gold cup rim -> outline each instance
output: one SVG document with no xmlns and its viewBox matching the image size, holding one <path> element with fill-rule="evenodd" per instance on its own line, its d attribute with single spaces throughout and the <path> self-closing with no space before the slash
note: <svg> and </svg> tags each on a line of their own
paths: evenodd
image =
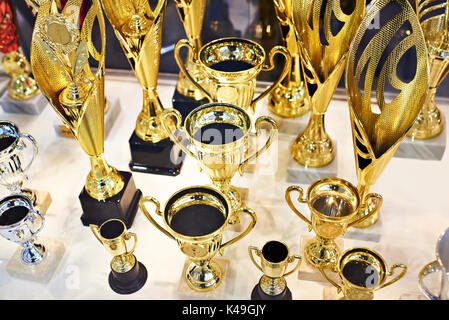
<svg viewBox="0 0 449 320">
<path fill-rule="evenodd" d="M 265 243 L 260 250 L 260 254 L 261 258 L 262 259 L 268 263 L 268 264 L 273 265 L 285 263 L 287 261 L 288 261 L 290 254 L 290 250 L 288 246 L 282 241 L 276 240 L 270 240 L 266 242 Z M 279 243 L 283 245 L 286 248 L 287 252 L 286 257 L 281 261 L 277 262 L 273 262 L 266 259 L 263 253 L 263 250 L 268 243 Z"/>
<path fill-rule="evenodd" d="M 198 52 L 198 59 L 204 68 L 211 73 L 233 74 L 238 75 L 243 74 L 247 74 L 249 70 L 254 69 L 261 68 L 265 60 L 266 55 L 265 51 L 262 46 L 258 43 L 252 40 L 246 38 L 234 37 L 224 37 L 226 38 L 221 38 L 213 40 L 203 45 Z M 206 49 L 220 42 L 237 42 L 246 43 L 251 45 L 256 48 L 261 53 L 259 57 L 260 57 L 258 63 L 249 68 L 245 70 L 239 71 L 219 71 L 209 67 L 207 63 L 203 60 L 204 53 Z"/>
<path fill-rule="evenodd" d="M 126 224 L 123 221 L 119 219 L 109 219 L 105 221 L 98 227 L 99 233 L 99 234 L 101 237 L 103 239 L 107 241 L 112 241 L 119 238 L 122 238 L 127 232 Z M 102 235 L 101 230 L 106 224 L 107 224 L 112 222 L 120 222 L 123 227 L 123 230 L 120 235 L 117 236 L 113 238 L 106 238 Z"/>
<path fill-rule="evenodd" d="M 357 213 L 361 205 L 360 195 L 357 189 L 353 184 L 346 180 L 341 178 L 335 177 L 326 177 L 328 178 L 323 178 L 316 181 L 310 185 L 307 191 L 307 204 L 312 213 L 318 216 L 323 220 L 338 221 L 351 220 Z M 353 212 L 344 216 L 329 216 L 322 213 L 314 208 L 311 204 L 311 195 L 315 188 L 316 189 L 318 185 L 327 184 L 331 185 L 332 184 L 346 187 L 347 191 L 349 189 L 356 199 L 357 204 L 354 208 Z"/>
<path fill-rule="evenodd" d="M 172 194 L 166 201 L 163 207 L 162 214 L 162 218 L 167 229 L 172 236 L 176 239 L 181 239 L 185 241 L 194 242 L 203 242 L 208 239 L 212 238 L 221 233 L 222 233 L 228 224 L 228 221 L 230 217 L 231 209 L 231 205 L 229 201 L 225 195 L 221 191 L 216 188 L 211 186 L 199 185 L 195 185 L 187 187 L 181 189 Z M 166 214 L 169 207 L 168 206 L 169 202 L 176 196 L 190 189 L 192 190 L 199 189 L 205 189 L 213 192 L 219 195 L 222 199 L 217 198 L 225 204 L 227 211 L 225 220 L 221 226 L 211 233 L 199 236 L 189 236 L 181 234 L 171 228 L 170 224 L 168 223 Z"/>
</svg>

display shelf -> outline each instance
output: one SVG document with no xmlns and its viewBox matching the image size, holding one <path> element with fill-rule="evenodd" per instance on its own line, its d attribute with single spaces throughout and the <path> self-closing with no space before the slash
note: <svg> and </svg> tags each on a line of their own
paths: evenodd
<svg viewBox="0 0 449 320">
<path fill-rule="evenodd" d="M 66 139 L 56 134 L 53 126 L 58 117 L 51 107 L 46 107 L 40 115 L 10 114 L 0 112 L 0 118 L 16 122 L 21 131 L 33 134 L 39 145 L 39 154 L 29 173 L 30 180 L 26 185 L 33 188 L 50 192 L 53 201 L 46 215 L 46 224 L 39 236 L 63 241 L 66 251 L 50 282 L 46 285 L 12 277 L 5 270 L 18 245 L 0 238 L 0 299 L 179 299 L 177 292 L 185 257 L 176 244 L 153 227 L 139 210 L 130 231 L 137 233 L 138 243 L 135 254 L 148 270 L 148 281 L 141 290 L 129 296 L 118 295 L 110 289 L 107 281 L 111 256 L 98 242 L 90 230 L 81 223 L 81 207 L 78 197 L 90 168 L 89 159 L 74 139 Z M 372 189 L 385 199 L 381 209 L 382 235 L 379 242 L 345 238 L 345 247 L 366 246 L 379 252 L 390 266 L 395 263 L 405 263 L 408 267 L 407 275 L 396 283 L 376 293 L 376 299 L 398 300 L 404 293 L 418 291 L 418 273 L 423 266 L 434 259 L 437 238 L 449 225 L 449 200 L 444 183 L 449 177 L 449 157 L 446 151 L 441 161 L 423 161 L 411 159 L 393 158 Z M 250 299 L 251 291 L 261 275 L 248 256 L 248 246 L 259 246 L 270 240 L 284 241 L 293 253 L 299 251 L 299 236 L 308 233 L 306 224 L 289 209 L 284 199 L 284 192 L 289 185 L 298 184 L 306 190 L 308 186 L 301 181 L 291 183 L 286 181 L 287 165 L 290 155 L 288 135 L 283 135 L 261 159 L 253 173 L 247 173 L 241 178 L 237 173 L 232 182 L 236 187 L 249 187 L 247 205 L 256 212 L 258 221 L 252 232 L 240 241 L 226 249 L 222 258 L 230 261 L 223 299 Z M 142 105 L 142 91 L 133 74 L 125 73 L 106 74 L 106 92 L 119 96 L 122 109 L 114 126 L 105 141 L 105 157 L 110 164 L 121 170 L 127 170 L 130 157 L 128 141 Z M 347 101 L 338 92 L 330 105 L 325 120 L 327 132 L 337 143 L 338 177 L 357 183 Z M 192 185 L 211 184 L 205 172 L 200 172 L 194 159 L 186 157 L 181 173 L 175 177 L 133 172 L 135 183 L 145 196 L 153 196 L 163 203 L 177 190 Z M 303 281 L 291 275 L 287 282 L 295 300 L 322 299 L 323 289 L 330 284 L 323 282 Z M 158 88 L 160 97 L 165 107 L 170 107 L 177 76 L 161 75 Z M 257 107 L 256 115 L 269 115 L 264 99 Z M 438 103 L 443 114 L 449 114 L 448 103 Z M 224 241 L 236 235 L 235 230 L 224 231 Z M 306 204 L 297 207 L 308 217 L 309 211 Z M 7 195 L 7 190 L 2 187 L 1 196 Z"/>
</svg>

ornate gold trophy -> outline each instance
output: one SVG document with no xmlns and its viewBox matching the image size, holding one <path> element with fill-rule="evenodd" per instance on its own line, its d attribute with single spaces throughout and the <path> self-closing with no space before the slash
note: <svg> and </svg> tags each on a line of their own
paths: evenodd
<svg viewBox="0 0 449 320">
<path fill-rule="evenodd" d="M 201 36 L 204 14 L 208 0 L 175 0 L 180 19 L 183 24 L 188 41 L 193 44 L 194 49 L 187 54 L 185 66 L 194 79 L 198 82 L 204 84 L 204 77 L 197 62 L 198 56 L 198 52 L 202 45 Z M 176 88 L 173 98 L 173 107 L 181 113 L 184 118 L 195 108 L 208 101 L 205 97 L 203 92 L 196 87 L 186 76 L 182 71 L 180 71 Z"/>
<path fill-rule="evenodd" d="M 35 77 L 41 90 L 64 123 L 72 132 L 82 148 L 90 156 L 91 170 L 87 177 L 85 186 L 79 197 L 84 212 L 81 218 L 84 225 L 94 224 L 98 225 L 111 218 L 122 219 L 129 228 L 134 218 L 141 193 L 135 186 L 131 173 L 120 171 L 107 164 L 104 158 L 104 92 L 105 26 L 99 0 L 93 1 L 81 25 L 77 16 L 83 0 L 70 1 L 64 8 L 59 9 L 55 0 L 44 2 L 39 8 L 34 29 L 31 50 L 31 63 Z M 96 19 L 101 37 L 101 51 L 98 52 L 92 41 L 92 29 Z M 97 63 L 96 73 L 92 73 L 91 64 Z"/>
<path fill-rule="evenodd" d="M 285 46 L 291 54 L 291 66 L 289 72 L 278 86 L 273 90 L 268 99 L 268 107 L 271 112 L 276 115 L 287 118 L 293 118 L 301 116 L 305 114 L 309 111 L 309 105 L 304 101 L 305 89 L 302 75 L 300 55 L 298 44 L 299 40 L 295 31 L 295 27 L 293 23 L 292 10 L 292 4 L 293 0 L 274 0 L 276 12 L 280 27 L 281 34 Z"/>
<path fill-rule="evenodd" d="M 148 0 L 126 0 L 122 1 L 110 0 L 101 0 L 104 11 L 115 32 L 115 33 L 136 76 L 143 89 L 143 107 L 137 119 L 135 130 L 130 139 L 131 158 L 130 167 L 132 171 L 170 175 L 179 175 L 182 164 L 182 151 L 177 148 L 173 149 L 174 145 L 162 129 L 159 116 L 162 112 L 163 108 L 156 89 L 158 74 L 162 36 L 162 30 L 167 0 L 159 0 L 155 9 L 151 9 Z"/>
<path fill-rule="evenodd" d="M 426 98 L 428 83 L 428 75 L 427 52 L 424 37 L 417 17 L 407 0 L 379 0 L 372 5 L 361 25 L 351 46 L 346 71 L 346 85 L 350 114 L 358 181 L 358 188 L 361 199 L 365 199 L 371 188 L 393 155 L 406 134 L 413 124 Z M 370 217 L 354 227 L 368 227 L 377 221 L 379 212 Z M 372 203 L 363 201 L 358 216 L 365 216 Z M 380 28 L 370 28 L 371 22 L 378 14 L 380 18 Z M 393 91 L 394 97 L 388 99 L 384 93 L 388 90 Z M 391 13 L 388 15 L 380 14 L 380 10 Z M 378 104 L 371 100 L 374 93 Z"/>
<path fill-rule="evenodd" d="M 443 117 L 435 102 L 435 95 L 438 87 L 449 72 L 449 28 L 448 24 L 449 14 L 449 2 L 443 2 L 435 0 L 416 0 L 418 15 L 426 42 L 428 53 L 430 73 L 429 84 L 429 91 L 423 106 L 412 128 L 408 133 L 407 136 L 413 139 L 430 139 L 439 135 L 444 127 Z"/>
<path fill-rule="evenodd" d="M 301 165 L 313 168 L 322 167 L 330 163 L 334 158 L 335 152 L 333 144 L 324 127 L 324 116 L 333 95 L 340 80 L 346 62 L 348 48 L 363 17 L 365 10 L 365 1 L 343 1 L 337 0 L 321 1 L 303 0 L 305 1 L 293 1 L 293 19 L 300 46 L 303 72 L 306 84 L 306 100 L 310 105 L 310 119 L 307 127 L 295 140 L 292 147 L 292 156 Z"/>
</svg>

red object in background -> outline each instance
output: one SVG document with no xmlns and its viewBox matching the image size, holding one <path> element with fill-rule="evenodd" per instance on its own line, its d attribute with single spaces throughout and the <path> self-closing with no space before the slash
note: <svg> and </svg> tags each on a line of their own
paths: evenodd
<svg viewBox="0 0 449 320">
<path fill-rule="evenodd" d="M 81 26 L 83 22 L 86 14 L 88 10 L 88 6 L 89 8 L 91 4 L 91 1 L 89 0 L 83 0 L 82 5 L 80 10 L 79 21 L 79 22 Z M 68 0 L 60 0 L 61 5 L 62 9 L 66 4 Z"/>
<path fill-rule="evenodd" d="M 12 9 L 12 5 L 10 0 L 0 0 L 0 52 L 4 53 L 4 54 L 19 50 L 19 45 L 18 36 L 16 28 L 14 21 Z"/>
</svg>

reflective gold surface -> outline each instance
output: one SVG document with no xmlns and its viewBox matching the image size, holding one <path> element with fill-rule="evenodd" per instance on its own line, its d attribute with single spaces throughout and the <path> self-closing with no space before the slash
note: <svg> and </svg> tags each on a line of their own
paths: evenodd
<svg viewBox="0 0 449 320">
<path fill-rule="evenodd" d="M 198 57 L 198 62 L 202 72 L 206 79 L 206 86 L 202 85 L 195 80 L 193 75 L 190 74 L 180 57 L 180 48 L 187 47 L 191 51 L 195 50 L 194 44 L 184 39 L 177 42 L 175 49 L 175 55 L 176 61 L 181 70 L 196 87 L 203 92 L 210 102 L 217 102 L 233 104 L 247 110 L 251 107 L 253 114 L 257 103 L 268 94 L 278 85 L 287 74 L 290 67 L 290 53 L 283 46 L 276 46 L 271 49 L 268 56 L 270 62 L 269 66 L 264 65 L 266 55 L 262 46 L 255 42 L 247 39 L 239 38 L 222 38 L 210 42 L 206 44 L 199 50 Z M 279 77 L 276 81 L 257 97 L 253 99 L 256 87 L 256 78 L 261 71 L 269 71 L 274 69 L 274 64 L 273 59 L 276 54 L 284 55 L 285 61 L 284 67 Z M 220 63 L 229 63 L 233 64 L 236 62 L 244 63 L 245 67 L 239 68 L 234 65 L 230 68 L 218 69 L 215 66 Z"/>
<path fill-rule="evenodd" d="M 113 27 L 114 31 L 137 78 L 143 89 L 143 107 L 137 119 L 135 131 L 137 136 L 141 139 L 148 142 L 156 143 L 168 137 L 161 128 L 159 115 L 164 110 L 157 92 L 157 83 L 159 67 L 162 38 L 162 29 L 167 0 L 159 0 L 155 9 L 152 11 L 148 0 L 102 0 L 103 9 L 109 21 Z"/>
<path fill-rule="evenodd" d="M 143 197 L 139 203 L 140 208 L 149 221 L 159 230 L 171 239 L 176 241 L 180 249 L 192 262 L 187 269 L 185 276 L 186 281 L 190 288 L 196 291 L 203 292 L 212 290 L 219 286 L 222 281 L 222 273 L 218 264 L 211 260 L 218 252 L 222 253 L 224 248 L 236 242 L 246 236 L 254 227 L 256 223 L 256 215 L 251 209 L 245 208 L 240 208 L 237 213 L 238 215 L 247 214 L 251 221 L 245 230 L 227 242 L 222 243 L 222 236 L 230 218 L 231 210 L 230 204 L 225 196 L 214 188 L 203 186 L 193 186 L 178 191 L 171 196 L 167 201 L 162 211 L 159 201 L 152 197 Z M 206 205 L 217 209 L 223 216 L 223 224 L 210 233 L 196 236 L 191 236 L 179 233 L 172 228 L 172 220 L 181 210 L 192 205 Z M 154 219 L 145 206 L 148 202 L 155 205 L 155 213 L 163 218 L 165 228 L 161 227 Z M 201 220 L 201 224 L 207 224 L 208 220 Z"/>
<path fill-rule="evenodd" d="M 289 71 L 285 77 L 279 85 L 275 87 L 268 99 L 268 107 L 270 111 L 276 115 L 287 118 L 293 118 L 301 116 L 305 114 L 309 111 L 309 104 L 304 100 L 305 90 L 303 79 L 301 73 L 301 66 L 300 55 L 298 45 L 299 40 L 295 32 L 295 28 L 293 23 L 292 10 L 292 0 L 274 0 L 276 12 L 280 27 L 281 35 L 285 46 L 291 54 L 291 66 Z"/>
<path fill-rule="evenodd" d="M 407 135 L 413 139 L 430 139 L 439 135 L 443 129 L 444 123 L 443 117 L 435 102 L 435 95 L 439 86 L 449 72 L 449 28 L 448 24 L 449 14 L 449 4 L 447 1 L 443 2 L 434 0 L 417 0 L 418 14 L 425 39 L 427 45 L 430 71 L 429 86 L 429 91 L 423 106 L 412 128 Z M 444 13 L 436 14 L 443 9 Z M 429 18 L 428 15 L 434 15 Z"/>
<path fill-rule="evenodd" d="M 316 181 L 308 188 L 306 197 L 303 198 L 304 192 L 302 188 L 298 186 L 292 186 L 288 187 L 285 193 L 285 198 L 291 210 L 303 220 L 309 226 L 309 231 L 314 230 L 317 237 L 306 245 L 304 255 L 307 261 L 314 267 L 327 268 L 334 268 L 337 262 L 340 253 L 335 241 L 336 238 L 344 234 L 348 228 L 369 218 L 380 206 L 382 202 L 382 198 L 376 194 L 369 194 L 361 198 L 355 186 L 345 180 L 338 178 L 325 178 Z M 310 210 L 311 216 L 310 220 L 303 215 L 295 206 L 292 201 L 291 196 L 292 191 L 298 193 L 298 203 L 307 203 Z M 361 199 L 369 200 L 375 204 L 368 215 L 361 217 L 357 217 L 361 203 Z"/>
<path fill-rule="evenodd" d="M 197 160 L 201 168 L 210 178 L 215 186 L 226 195 L 231 204 L 232 212 L 238 209 L 242 204 L 241 198 L 238 191 L 231 184 L 231 180 L 238 170 L 242 176 L 246 165 L 268 149 L 277 134 L 277 126 L 274 120 L 269 117 L 260 117 L 255 121 L 256 134 L 256 138 L 260 136 L 262 127 L 266 123 L 270 128 L 270 132 L 265 144 L 254 153 L 248 156 L 248 151 L 249 138 L 251 130 L 251 121 L 250 117 L 243 109 L 229 104 L 217 103 L 213 103 L 200 106 L 191 112 L 186 118 L 184 123 L 184 127 L 181 127 L 181 115 L 177 110 L 171 109 L 165 110 L 162 115 L 162 124 L 167 133 L 174 142 L 181 147 L 184 152 Z M 194 138 L 198 130 L 208 125 L 223 124 L 232 124 L 242 132 L 243 136 L 232 142 L 221 144 L 209 144 L 203 143 Z M 175 117 L 179 129 L 186 133 L 193 151 L 180 142 L 166 124 Z M 238 218 L 231 213 L 230 224 L 238 223 Z"/>
<path fill-rule="evenodd" d="M 391 158 L 413 123 L 426 98 L 428 83 L 428 77 L 427 52 L 424 37 L 418 20 L 410 4 L 404 0 L 379 0 L 374 3 L 368 12 L 361 25 L 350 48 L 348 61 L 346 69 L 346 87 L 349 106 L 358 181 L 358 188 L 361 198 L 365 199 L 371 188 Z M 393 9 L 397 10 L 395 16 L 378 28 L 374 29 L 370 28 L 371 21 L 383 10 Z M 379 214 L 377 211 L 372 217 L 354 227 L 368 227 L 377 221 Z M 413 58 L 400 65 L 401 59 L 410 49 L 414 49 L 416 53 Z M 364 201 L 359 212 L 360 218 L 370 210 L 371 203 Z M 396 95 L 392 98 L 386 98 L 384 89 L 388 85 L 392 86 Z M 406 72 L 414 74 L 410 78 L 402 80 L 399 76 L 404 76 Z M 401 45 L 393 45 L 401 39 Z M 413 61 L 417 62 L 413 70 Z M 371 97 L 375 93 L 376 101 Z"/>
<path fill-rule="evenodd" d="M 57 113 L 90 158 L 91 164 L 91 169 L 86 180 L 85 188 L 89 195 L 98 200 L 103 200 L 119 193 L 124 185 L 123 179 L 118 171 L 107 163 L 103 156 L 104 150 L 104 88 L 105 28 L 99 0 L 94 0 L 84 20 L 83 24 L 79 26 L 78 15 L 82 0 L 73 0 L 60 11 L 55 1 L 47 1 L 40 6 L 36 19 L 31 47 L 31 64 L 35 78 L 41 90 Z M 91 36 L 94 21 L 99 25 L 101 40 L 101 52 L 97 51 L 93 44 Z M 97 69 L 94 75 L 88 60 L 95 61 Z"/>
<path fill-rule="evenodd" d="M 303 71 L 306 83 L 306 100 L 309 104 L 311 113 L 307 128 L 296 139 L 292 147 L 292 157 L 300 164 L 307 167 L 322 167 L 328 164 L 334 159 L 335 153 L 332 141 L 324 129 L 324 115 L 343 73 L 349 46 L 364 15 L 365 9 L 365 1 L 344 1 L 336 0 L 322 1 L 303 0 L 305 1 L 293 1 L 293 20 L 297 36 L 299 40 L 298 44 L 301 55 Z M 341 26 L 336 31 L 332 26 L 338 21 Z"/>
<path fill-rule="evenodd" d="M 374 297 L 374 292 L 378 290 L 394 283 L 404 276 L 408 268 L 403 264 L 394 264 L 389 271 L 385 260 L 375 251 L 367 248 L 359 247 L 350 249 L 344 252 L 339 259 L 336 270 L 341 280 L 341 284 L 338 284 L 330 278 L 322 268 L 319 269 L 321 273 L 330 283 L 336 287 L 338 292 L 343 292 L 345 300 L 372 300 Z M 352 269 L 353 273 L 345 274 L 344 269 L 351 264 L 356 263 L 357 270 Z M 386 281 L 389 276 L 392 276 L 396 268 L 402 268 L 401 273 L 387 283 Z M 347 276 L 355 278 L 349 280 Z M 361 274 L 364 278 L 358 278 Z"/>
</svg>

